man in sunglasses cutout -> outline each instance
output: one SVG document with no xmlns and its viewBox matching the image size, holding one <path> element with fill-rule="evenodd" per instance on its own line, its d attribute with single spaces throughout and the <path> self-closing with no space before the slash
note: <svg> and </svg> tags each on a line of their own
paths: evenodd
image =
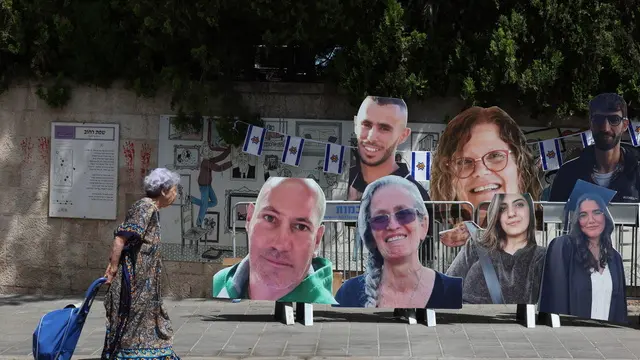
<svg viewBox="0 0 640 360">
<path fill-rule="evenodd" d="M 629 122 L 627 115 L 627 104 L 621 96 L 613 93 L 606 93 L 595 96 L 589 103 L 589 110 L 590 128 L 593 135 L 594 145 L 586 146 L 578 158 L 567 162 L 561 166 L 554 179 L 549 196 L 549 202 L 567 202 L 570 194 L 578 179 L 617 191 L 611 202 L 626 203 L 634 203 L 639 202 L 640 176 L 640 157 L 638 151 L 630 145 L 620 143 L 623 133 L 628 130 Z"/>
</svg>

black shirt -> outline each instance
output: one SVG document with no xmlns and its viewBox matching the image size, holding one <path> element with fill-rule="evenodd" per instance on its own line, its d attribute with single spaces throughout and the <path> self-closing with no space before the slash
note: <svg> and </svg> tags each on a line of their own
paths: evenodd
<svg viewBox="0 0 640 360">
<path fill-rule="evenodd" d="M 552 185 L 549 197 L 549 201 L 554 202 L 563 202 L 568 201 L 570 195 L 578 179 L 592 183 L 595 183 L 592 179 L 593 168 L 596 163 L 594 145 L 590 145 L 583 150 L 579 157 L 568 162 L 562 165 L 556 175 Z M 636 203 L 640 201 L 640 157 L 636 148 L 626 144 L 621 144 L 621 148 L 624 168 L 616 177 L 611 179 L 608 188 L 617 192 L 611 202 L 614 203 Z"/>
</svg>

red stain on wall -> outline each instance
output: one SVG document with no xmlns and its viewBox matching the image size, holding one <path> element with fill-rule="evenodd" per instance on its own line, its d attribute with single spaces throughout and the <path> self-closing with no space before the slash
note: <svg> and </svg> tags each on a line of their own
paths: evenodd
<svg viewBox="0 0 640 360">
<path fill-rule="evenodd" d="M 44 163 L 48 165 L 50 160 L 50 139 L 47 137 L 41 137 L 37 139 L 39 144 L 38 148 L 40 156 Z"/>
<path fill-rule="evenodd" d="M 31 142 L 31 138 L 27 137 L 21 141 L 21 148 L 23 153 L 23 157 L 24 161 L 28 163 L 32 161 L 32 157 L 33 143 Z"/>
<path fill-rule="evenodd" d="M 145 143 L 146 144 L 142 144 L 142 147 L 140 155 L 141 171 L 141 177 L 143 181 L 148 171 L 150 166 L 151 151 L 152 153 L 151 147 L 150 145 Z"/>
<path fill-rule="evenodd" d="M 135 148 L 134 143 L 130 141 L 126 141 L 123 147 L 123 152 L 125 160 L 125 164 L 127 169 L 127 173 L 129 178 L 130 184 L 133 186 L 135 179 Z"/>
</svg>

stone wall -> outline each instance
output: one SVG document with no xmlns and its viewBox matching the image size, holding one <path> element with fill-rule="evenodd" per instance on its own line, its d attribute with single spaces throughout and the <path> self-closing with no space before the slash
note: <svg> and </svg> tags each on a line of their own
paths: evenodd
<svg viewBox="0 0 640 360">
<path fill-rule="evenodd" d="M 160 115 L 172 113 L 168 94 L 162 93 L 153 99 L 140 98 L 118 86 L 106 90 L 87 87 L 75 87 L 70 105 L 61 110 L 50 109 L 35 93 L 36 87 L 28 83 L 13 87 L 0 95 L 0 294 L 81 294 L 91 282 L 103 274 L 108 259 L 113 230 L 118 222 L 122 221 L 129 205 L 142 196 L 140 189 L 141 181 L 147 168 L 154 168 L 157 164 L 158 122 Z M 120 168 L 118 198 L 118 221 L 112 221 L 48 218 L 49 164 L 51 123 L 55 121 L 72 122 L 100 122 L 120 124 Z M 249 105 L 264 117 L 338 119 L 351 120 L 357 109 L 347 103 L 344 97 L 320 84 L 262 84 L 238 84 Z M 211 293 L 211 277 L 221 265 L 197 263 L 181 263 L 165 261 L 166 289 L 165 294 L 180 297 L 208 297 Z M 409 105 L 411 122 L 442 122 L 446 116 L 455 116 L 463 105 L 455 99 L 437 99 L 422 104 Z M 529 125 L 531 120 L 520 118 L 521 125 Z M 124 145 L 135 152 L 122 152 Z"/>
</svg>

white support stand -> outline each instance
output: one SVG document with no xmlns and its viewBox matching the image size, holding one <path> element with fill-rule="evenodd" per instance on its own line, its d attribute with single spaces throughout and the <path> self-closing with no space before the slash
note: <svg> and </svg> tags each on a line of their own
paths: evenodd
<svg viewBox="0 0 640 360">
<path fill-rule="evenodd" d="M 298 302 L 296 305 L 296 320 L 300 322 L 305 326 L 313 326 L 313 304 L 303 303 Z"/>
<path fill-rule="evenodd" d="M 542 323 L 553 328 L 558 328 L 561 326 L 559 314 L 547 313 L 540 312 L 539 316 Z"/>
<path fill-rule="evenodd" d="M 275 307 L 274 316 L 277 321 L 280 321 L 287 325 L 294 325 L 294 313 L 293 304 L 290 302 L 276 302 Z"/>
<path fill-rule="evenodd" d="M 536 322 L 536 314 L 535 305 L 531 304 L 518 304 L 517 306 L 516 319 L 522 321 L 523 319 L 527 328 L 535 328 Z"/>
<path fill-rule="evenodd" d="M 435 327 L 436 325 L 436 313 L 434 309 L 426 309 L 426 321 L 427 327 Z"/>
<path fill-rule="evenodd" d="M 417 324 L 417 318 L 416 309 L 408 309 L 406 310 L 406 314 L 408 321 L 409 325 L 413 325 Z"/>
<path fill-rule="evenodd" d="M 561 325 L 560 318 L 559 314 L 550 314 L 550 326 L 553 328 L 559 328 Z"/>
</svg>

